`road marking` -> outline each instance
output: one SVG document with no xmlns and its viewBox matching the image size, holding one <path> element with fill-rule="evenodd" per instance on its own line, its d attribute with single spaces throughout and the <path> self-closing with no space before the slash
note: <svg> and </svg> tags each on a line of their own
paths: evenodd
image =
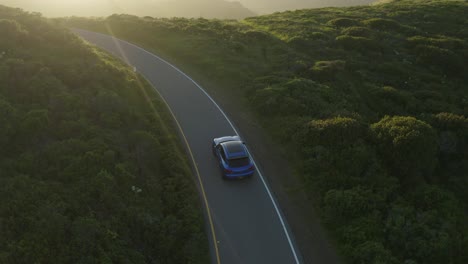
<svg viewBox="0 0 468 264">
<path fill-rule="evenodd" d="M 194 156 L 187 139 L 183 131 L 181 126 L 172 110 L 167 102 L 161 94 L 154 85 L 151 85 L 158 94 L 168 108 L 170 113 L 175 121 L 178 128 L 181 133 L 185 143 L 188 149 L 193 166 L 194 165 L 197 176 L 200 186 L 208 217 L 210 227 L 212 235 L 213 242 L 215 249 L 215 253 L 217 261 L 217 264 L 221 264 L 220 259 L 218 246 L 219 242 L 216 237 L 214 226 L 212 219 L 211 212 L 202 180 L 198 169 L 198 165 L 195 161 Z M 147 81 L 150 85 L 152 83 L 141 73 L 140 73 Z"/>
<path fill-rule="evenodd" d="M 234 125 L 221 108 L 214 100 L 199 84 L 186 74 L 178 68 L 167 61 L 152 53 L 136 45 L 124 40 L 110 36 L 116 39 L 136 48 L 165 63 L 183 75 L 197 86 L 210 100 L 218 109 L 222 114 L 228 122 L 236 134 L 240 136 L 238 131 Z M 252 160 L 256 168 L 262 182 L 274 207 L 278 217 L 280 221 L 294 257 L 296 264 L 300 264 L 299 258 L 295 248 L 291 239 L 284 220 L 277 204 L 260 170 L 252 156 Z M 214 228 L 206 196 L 203 185 L 201 181 L 201 177 L 198 171 L 198 168 L 195 163 L 194 163 L 202 191 L 203 196 L 207 210 L 210 224 L 212 231 L 214 241 L 218 241 L 215 238 Z M 194 157 L 184 133 L 183 132 L 181 127 L 171 109 L 166 101 L 155 87 L 154 87 L 157 92 L 163 100 L 168 107 L 172 116 L 176 121 L 176 123 L 184 138 L 184 140 L 189 150 L 191 156 L 192 162 L 195 162 Z M 218 246 L 217 248 L 217 243 L 214 243 L 218 264 L 220 264 Z M 109 37 L 109 35 L 104 34 L 96 32 L 91 32 L 103 36 Z M 246 146 L 249 153 L 248 147 Z"/>
<path fill-rule="evenodd" d="M 296 264 L 300 264 L 299 259 L 289 234 L 287 230 L 285 222 L 282 216 L 278 206 L 260 170 L 252 156 L 252 160 L 255 166 L 265 188 L 278 216 L 291 249 L 295 260 Z M 234 125 L 221 108 L 214 100 L 200 85 L 187 75 L 175 66 L 171 64 L 165 60 L 150 52 L 138 46 L 124 40 L 120 40 L 143 51 L 149 54 L 165 63 L 173 68 L 183 75 L 195 84 L 214 104 L 223 115 L 230 125 L 236 134 L 240 136 L 237 130 Z M 248 147 L 246 146 L 249 153 Z"/>
</svg>

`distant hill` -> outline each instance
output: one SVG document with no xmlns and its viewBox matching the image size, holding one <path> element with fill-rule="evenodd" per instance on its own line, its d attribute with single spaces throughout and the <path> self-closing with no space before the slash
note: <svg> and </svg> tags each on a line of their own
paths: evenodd
<svg viewBox="0 0 468 264">
<path fill-rule="evenodd" d="M 239 0 L 243 5 L 252 10 L 259 13 L 270 13 L 280 11 L 292 10 L 309 8 L 330 7 L 341 7 L 348 6 L 365 5 L 370 4 L 377 1 L 375 0 L 287 0 L 289 1 L 281 0 Z"/>
<path fill-rule="evenodd" d="M 48 17 L 73 16 L 107 16 L 116 13 L 122 13 L 143 16 L 166 17 L 196 17 L 213 18 L 236 19 L 241 19 L 255 15 L 255 13 L 246 8 L 238 2 L 233 2 L 222 0 L 133 0 L 92 0 L 70 1 L 64 1 L 44 0 L 40 1 L 32 0 L 0 0 L 0 4 L 21 8 L 30 11 L 39 12 Z"/>
</svg>

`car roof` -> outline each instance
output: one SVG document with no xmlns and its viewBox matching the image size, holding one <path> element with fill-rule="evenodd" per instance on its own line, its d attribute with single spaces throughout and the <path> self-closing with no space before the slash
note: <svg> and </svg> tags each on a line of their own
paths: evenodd
<svg viewBox="0 0 468 264">
<path fill-rule="evenodd" d="M 241 141 L 227 141 L 220 144 L 222 145 L 226 155 L 227 159 L 234 159 L 248 157 L 248 155 L 246 149 Z"/>
</svg>

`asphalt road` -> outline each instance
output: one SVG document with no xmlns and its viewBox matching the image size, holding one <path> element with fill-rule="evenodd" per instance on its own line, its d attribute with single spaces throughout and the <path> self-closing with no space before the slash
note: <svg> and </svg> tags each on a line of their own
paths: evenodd
<svg viewBox="0 0 468 264">
<path fill-rule="evenodd" d="M 234 126 L 214 101 L 210 98 L 208 94 L 191 79 L 175 67 L 154 55 L 130 43 L 105 35 L 77 29 L 72 30 L 87 41 L 121 58 L 144 76 L 163 98 L 168 105 L 180 126 L 193 157 L 198 173 L 197 177 L 200 182 L 200 191 L 208 208 L 207 219 L 211 253 L 213 263 L 231 264 L 278 264 L 301 263 L 301 258 L 297 250 L 287 224 L 270 191 L 264 177 L 259 171 L 250 179 L 239 181 L 224 181 L 221 177 L 220 170 L 210 149 L 212 138 L 238 134 Z"/>
</svg>

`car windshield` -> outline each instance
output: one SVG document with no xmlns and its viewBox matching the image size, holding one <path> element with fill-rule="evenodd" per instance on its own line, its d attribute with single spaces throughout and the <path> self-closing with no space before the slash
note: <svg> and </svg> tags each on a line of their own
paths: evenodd
<svg viewBox="0 0 468 264">
<path fill-rule="evenodd" d="M 250 162 L 249 158 L 245 157 L 244 158 L 240 158 L 232 159 L 228 160 L 228 163 L 230 167 L 242 167 L 246 166 L 250 164 Z"/>
</svg>

